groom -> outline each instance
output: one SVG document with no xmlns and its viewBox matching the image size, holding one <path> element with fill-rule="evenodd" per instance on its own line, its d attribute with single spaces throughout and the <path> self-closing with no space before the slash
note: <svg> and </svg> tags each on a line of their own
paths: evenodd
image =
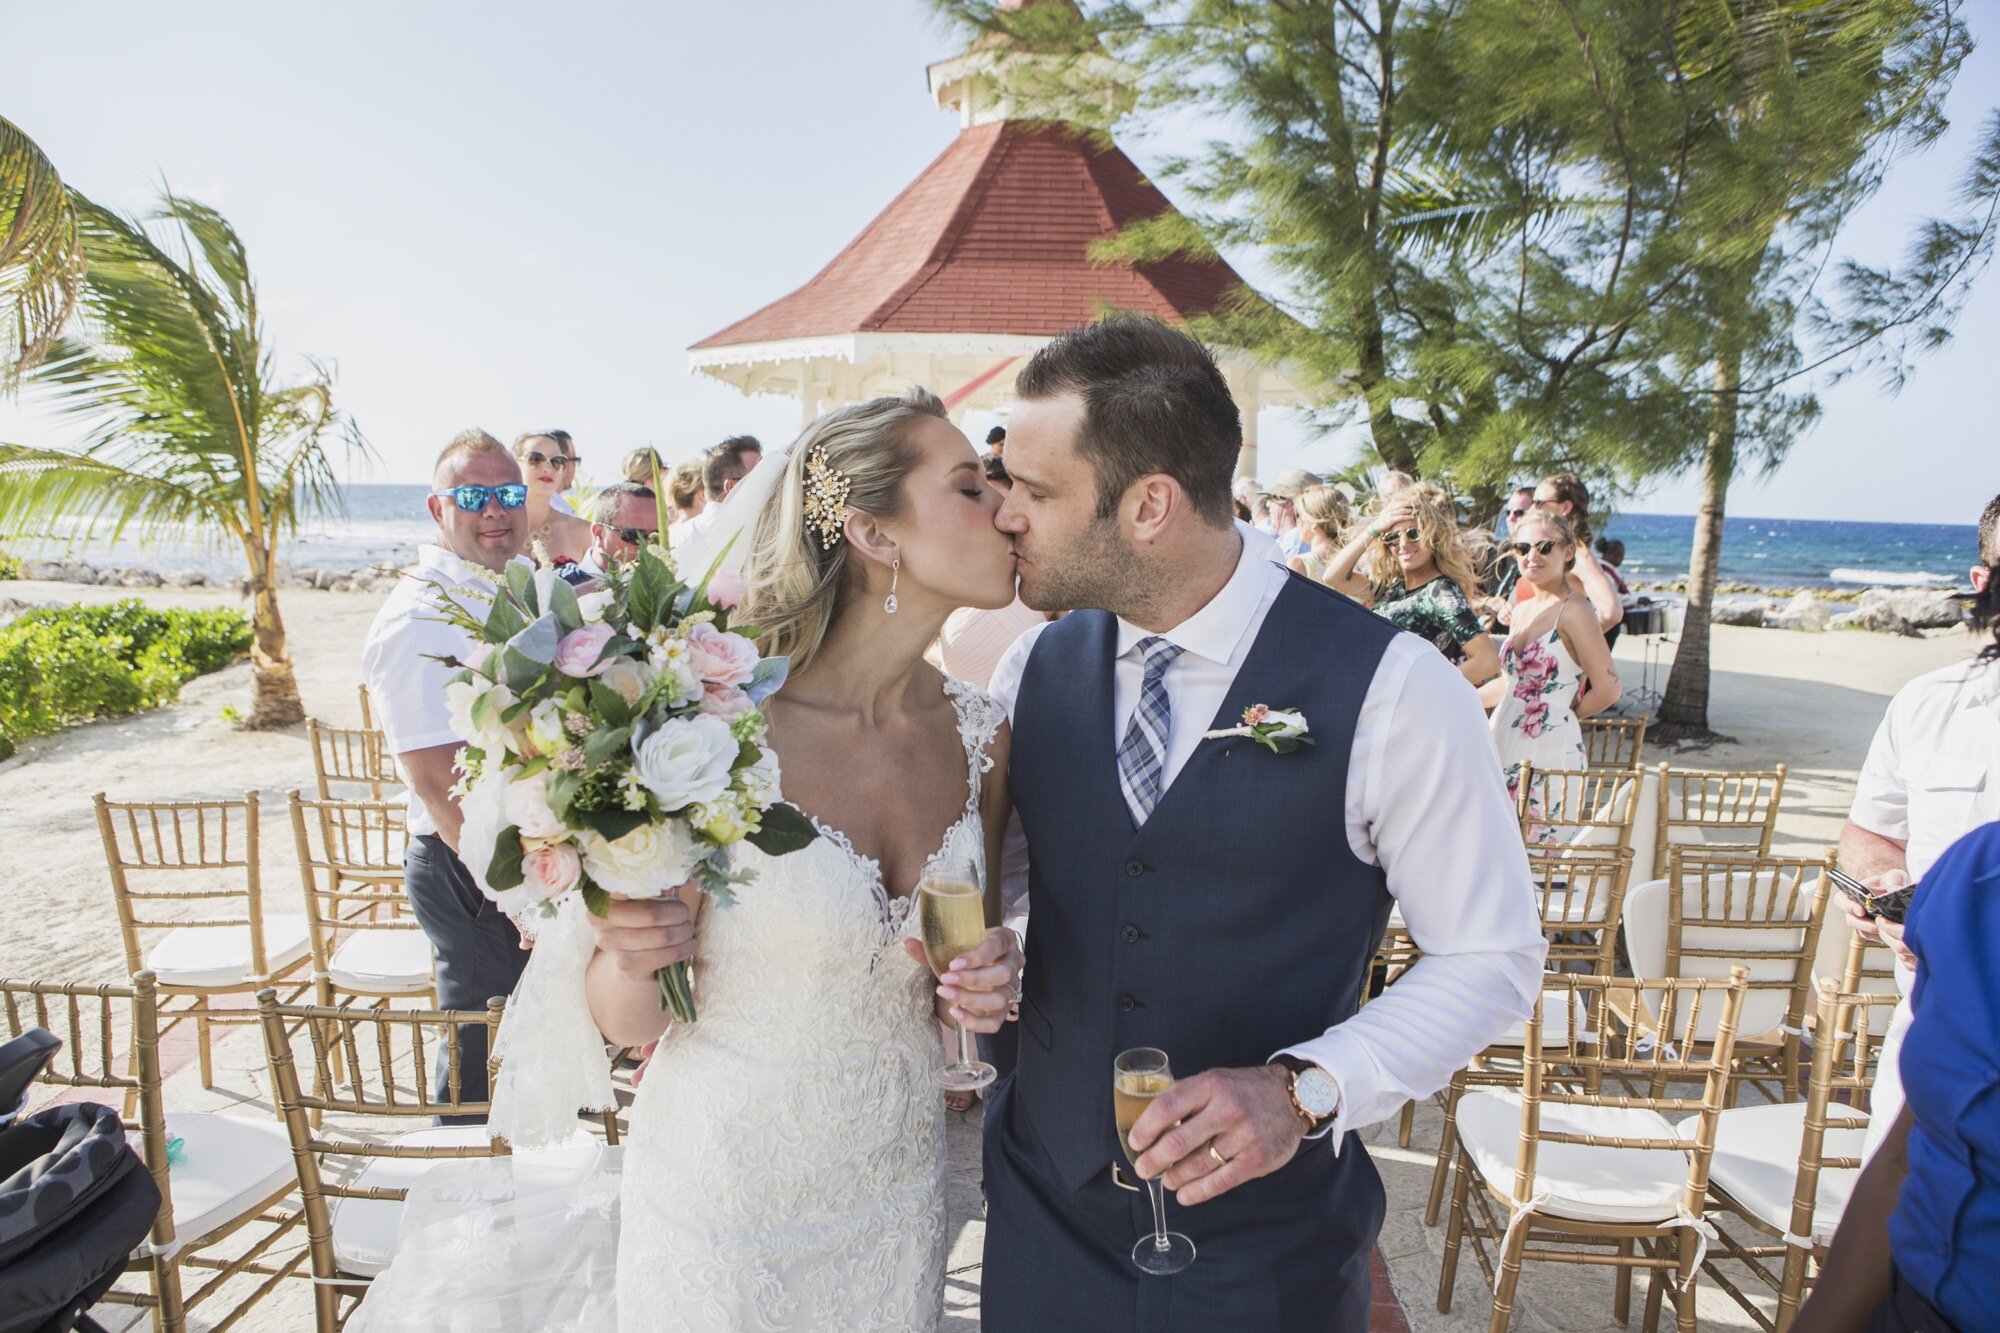
<svg viewBox="0 0 2000 1333">
<path fill-rule="evenodd" d="M 1031 608 L 1078 613 L 1029 631 L 1001 662 L 991 685 L 1013 716 L 1011 787 L 1029 848 L 1031 905 L 1017 1072 L 986 1113 L 987 1240 L 981 1286 L 984 1328 L 1004 1333 L 1057 1329 L 1366 1329 L 1370 1297 L 1368 1259 L 1385 1207 L 1380 1180 L 1354 1133 L 1430 1092 L 1531 1010 L 1545 952 L 1519 837 L 1476 696 L 1433 647 L 1283 567 L 1232 519 L 1230 487 L 1242 426 L 1222 374 L 1199 343 L 1155 321 L 1120 316 L 1055 338 L 1020 373 L 1007 443 L 1012 485 L 996 522 L 1014 538 L 1022 598 Z M 1142 1275 L 1129 1256 L 1152 1218 L 1121 1160 L 1112 1117 L 1112 1064 L 1121 1050 L 1163 1048 L 1180 1079 L 1134 1126 L 1140 1175 L 1164 1179 L 1172 1227 L 1193 1238 L 1195 1263 L 1171 1278 Z M 1367 1008 L 1356 1012 L 1392 902 L 1398 903 L 1423 959 Z M 1280 754 L 1247 737 L 1204 738 L 1238 724 L 1253 704 L 1303 714 L 1311 743 Z"/>
</svg>

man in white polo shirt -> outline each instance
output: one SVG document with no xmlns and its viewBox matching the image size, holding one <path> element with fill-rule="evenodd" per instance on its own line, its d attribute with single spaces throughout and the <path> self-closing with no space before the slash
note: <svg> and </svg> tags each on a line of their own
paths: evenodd
<svg viewBox="0 0 2000 1333">
<path fill-rule="evenodd" d="M 1872 742 L 1840 842 L 1841 868 L 1879 893 L 1921 882 L 1933 862 L 1954 842 L 1978 826 L 2000 818 L 2000 636 L 1971 659 L 1917 677 L 1897 692 Z M 1898 1007 L 1878 1066 L 1867 1151 L 1871 1154 L 1896 1118 L 1903 1101 L 1897 1056 L 1911 1016 L 1907 998 Z M 1991 620 L 2000 603 L 1993 572 L 2000 563 L 2000 495 L 1984 509 L 1978 524 L 1979 563 L 1969 571 L 1981 621 Z M 1854 929 L 1868 939 L 1888 941 L 1899 954 L 1898 982 L 1907 997 L 1911 977 L 1898 926 L 1871 922 L 1844 896 L 1835 896 Z"/>
<path fill-rule="evenodd" d="M 461 742 L 451 730 L 444 687 L 452 670 L 436 658 L 467 656 L 474 645 L 468 634 L 436 617 L 436 588 L 491 593 L 498 573 L 522 551 L 526 536 L 526 491 L 517 462 L 504 444 L 481 430 L 468 430 L 454 437 L 437 459 L 428 508 L 438 527 L 438 543 L 420 546 L 417 559 L 380 610 L 365 640 L 361 666 L 374 709 L 410 793 L 408 812 L 410 840 L 404 859 L 406 893 L 435 951 L 438 1002 L 444 1009 L 483 1010 L 489 997 L 510 994 L 528 959 L 512 922 L 483 895 L 456 854 L 462 817 L 452 792 Z M 485 1028 L 461 1028 L 460 1094 L 467 1101 L 487 1096 Z M 486 603 L 469 596 L 460 603 L 483 618 Z M 445 1095 L 443 1052 L 439 1054 L 438 1091 Z"/>
</svg>

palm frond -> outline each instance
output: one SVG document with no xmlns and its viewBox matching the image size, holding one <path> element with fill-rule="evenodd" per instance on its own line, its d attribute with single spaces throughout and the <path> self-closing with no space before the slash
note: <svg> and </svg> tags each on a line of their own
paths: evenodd
<svg viewBox="0 0 2000 1333">
<path fill-rule="evenodd" d="M 0 116 L 0 387 L 12 391 L 21 374 L 36 364 L 74 311 L 84 264 L 77 222 L 69 196 L 52 162 L 20 128 Z"/>
<path fill-rule="evenodd" d="M 234 539 L 242 537 L 242 521 L 214 496 L 167 478 L 98 458 L 55 449 L 0 443 L 0 540 L 47 539 L 65 522 L 76 526 L 70 537 L 93 541 L 102 536 L 114 541 L 129 528 L 143 540 L 214 533 L 218 528 Z"/>
</svg>

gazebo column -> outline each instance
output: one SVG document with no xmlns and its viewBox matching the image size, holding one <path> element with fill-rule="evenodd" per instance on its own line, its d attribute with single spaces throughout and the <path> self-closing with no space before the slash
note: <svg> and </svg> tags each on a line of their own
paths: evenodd
<svg viewBox="0 0 2000 1333">
<path fill-rule="evenodd" d="M 1231 392 L 1238 405 L 1242 421 L 1242 444 L 1236 466 L 1236 476 L 1256 477 L 1258 464 L 1258 429 L 1262 392 L 1262 375 L 1258 370 L 1248 368 L 1225 371 Z"/>
</svg>

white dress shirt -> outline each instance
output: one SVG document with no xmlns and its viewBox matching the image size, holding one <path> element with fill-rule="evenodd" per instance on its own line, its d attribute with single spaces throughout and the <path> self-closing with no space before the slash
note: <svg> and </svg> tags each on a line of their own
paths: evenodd
<svg viewBox="0 0 2000 1333">
<path fill-rule="evenodd" d="M 400 759 L 406 753 L 461 741 L 451 726 L 444 688 L 453 669 L 435 658 L 464 658 L 476 646 L 470 635 L 440 618 L 432 585 L 490 596 L 495 586 L 493 573 L 434 544 L 424 544 L 377 614 L 363 643 L 362 672 L 374 711 L 406 786 L 410 778 Z M 437 827 L 420 795 L 410 785 L 407 810 L 410 836 L 434 834 Z M 483 621 L 491 604 L 478 595 L 452 599 Z"/>
<path fill-rule="evenodd" d="M 1946 848 L 1973 828 L 2000 818 L 2000 663 L 1967 660 L 1909 680 L 1895 695 L 1876 733 L 1858 779 L 1849 818 L 1860 827 L 1906 844 L 1905 861 L 1912 881 L 1920 880 Z"/>
<path fill-rule="evenodd" d="M 1516 820 L 1477 695 L 1432 645 L 1404 632 L 1390 641 L 1357 717 L 1343 812 L 1349 845 L 1359 861 L 1380 867 L 1422 958 L 1379 997 L 1319 1037 L 1283 1051 L 1324 1067 L 1340 1088 L 1340 1107 L 1327 1131 L 1339 1136 L 1393 1115 L 1407 1101 L 1435 1093 L 1476 1054 L 1528 1016 L 1539 991 L 1546 948 Z M 1184 649 L 1163 679 L 1172 705 L 1162 788 L 1172 783 L 1208 730 L 1288 577 L 1271 540 L 1238 524 L 1245 545 L 1232 576 L 1215 598 L 1162 636 Z M 1151 633 L 1119 619 L 1114 670 L 1114 737 L 1122 737 L 1137 704 L 1144 668 L 1136 644 Z M 988 690 L 1013 714 L 1029 653 L 1045 625 L 1026 631 L 997 666 Z"/>
</svg>

